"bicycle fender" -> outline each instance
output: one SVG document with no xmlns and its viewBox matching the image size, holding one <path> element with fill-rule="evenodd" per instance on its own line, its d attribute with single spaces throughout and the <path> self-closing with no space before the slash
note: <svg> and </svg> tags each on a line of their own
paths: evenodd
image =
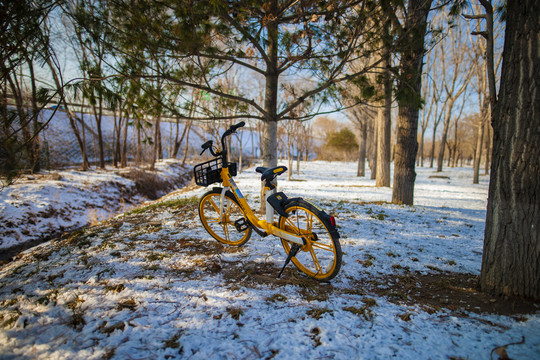
<svg viewBox="0 0 540 360">
<path fill-rule="evenodd" d="M 284 208 L 285 206 L 289 201 L 288 197 L 282 192 L 278 192 L 266 198 L 268 202 L 272 207 L 279 215 L 287 218 L 290 215 L 285 212 Z"/>
<path fill-rule="evenodd" d="M 329 231 L 331 235 L 337 239 L 341 238 L 335 222 L 335 219 L 332 221 L 333 216 L 330 215 L 320 208 L 312 203 L 302 198 L 298 197 L 296 198 L 286 199 L 282 205 L 284 209 L 290 204 L 295 201 L 302 200 L 306 202 L 314 208 L 319 211 L 320 215 L 321 215 L 321 219 Z"/>
</svg>

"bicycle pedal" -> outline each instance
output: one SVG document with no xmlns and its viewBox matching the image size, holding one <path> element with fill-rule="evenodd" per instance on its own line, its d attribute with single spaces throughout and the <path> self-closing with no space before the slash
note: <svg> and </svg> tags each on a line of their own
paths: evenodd
<svg viewBox="0 0 540 360">
<path fill-rule="evenodd" d="M 246 231 L 249 227 L 249 225 L 246 221 L 246 219 L 242 217 L 234 222 L 234 225 L 236 229 L 238 232 L 242 232 Z"/>
</svg>

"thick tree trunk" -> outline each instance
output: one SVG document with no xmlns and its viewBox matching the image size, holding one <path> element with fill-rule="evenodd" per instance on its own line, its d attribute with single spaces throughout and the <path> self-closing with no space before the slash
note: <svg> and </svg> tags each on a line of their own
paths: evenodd
<svg viewBox="0 0 540 360">
<path fill-rule="evenodd" d="M 539 178 L 540 160 L 540 70 L 539 40 L 540 24 L 537 17 L 540 12 L 540 3 L 535 0 L 511 1 L 507 3 L 507 20 L 499 100 L 495 106 L 492 117 L 493 133 L 493 151 L 485 236 L 480 283 L 482 290 L 490 293 L 522 296 L 540 299 L 540 182 Z"/>
<path fill-rule="evenodd" d="M 277 99 L 279 78 L 278 67 L 278 26 L 277 22 L 273 20 L 269 20 L 267 25 L 268 39 L 267 52 L 269 60 L 267 64 L 265 94 L 264 108 L 266 113 L 266 117 L 264 122 L 262 155 L 264 167 L 273 167 L 277 165 Z M 271 4 L 270 12 L 277 15 L 278 11 L 278 5 L 277 0 L 273 0 Z"/>
<path fill-rule="evenodd" d="M 263 167 L 273 167 L 277 165 L 277 121 L 265 121 L 264 125 L 263 138 L 262 150 L 263 154 Z"/>
<path fill-rule="evenodd" d="M 427 18 L 432 0 L 410 0 L 408 7 L 408 16 L 406 22 L 406 28 L 410 30 L 407 39 L 408 49 L 402 52 L 400 66 L 401 70 L 398 88 L 398 98 L 399 106 L 397 124 L 397 141 L 395 149 L 394 174 L 392 201 L 395 204 L 413 205 L 414 197 L 414 184 L 416 176 L 415 163 L 418 147 L 417 134 L 419 110 L 421 106 L 420 98 L 424 49 L 424 43 Z"/>
<path fill-rule="evenodd" d="M 416 137 L 417 129 L 418 109 L 404 106 L 400 106 L 398 114 L 398 128 L 396 149 L 395 153 L 394 180 L 392 199 L 393 204 L 400 204 L 413 205 L 414 197 L 414 184 L 416 176 L 415 167 L 415 161 L 418 145 Z"/>
</svg>

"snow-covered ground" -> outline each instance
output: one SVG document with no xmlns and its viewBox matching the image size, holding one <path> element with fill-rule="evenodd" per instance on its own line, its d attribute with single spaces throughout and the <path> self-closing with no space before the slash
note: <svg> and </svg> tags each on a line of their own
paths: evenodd
<svg viewBox="0 0 540 360">
<path fill-rule="evenodd" d="M 494 305 L 507 304 L 505 299 L 482 298 L 473 286 L 457 286 L 447 280 L 461 277 L 473 279 L 480 271 L 488 183 L 484 177 L 479 185 L 472 185 L 471 169 L 452 169 L 431 179 L 432 169 L 418 169 L 414 207 L 390 205 L 391 188 L 375 188 L 374 181 L 356 177 L 354 163 L 311 162 L 302 164 L 301 172 L 290 181 L 281 180 L 278 187 L 290 197 L 303 196 L 336 216 L 344 254 L 341 272 L 328 284 L 307 279 L 290 264 L 281 279 L 275 278 L 285 258 L 279 240 L 255 236 L 242 248 L 227 248 L 212 240 L 199 223 L 196 209 L 197 199 L 206 189 L 191 188 L 171 193 L 159 201 L 25 252 L 0 269 L 0 358 L 13 359 L 336 359 L 502 359 L 505 352 L 514 359 L 540 359 L 540 314 L 533 304 L 524 315 L 512 308 L 503 309 Z M 252 167 L 237 177 L 237 183 L 253 205 L 257 206 L 260 182 Z M 480 298 L 475 307 L 468 302 Z M 498 311 L 484 312 L 492 306 Z"/>
<path fill-rule="evenodd" d="M 162 182 L 167 182 L 169 190 L 184 185 L 189 181 L 184 174 L 191 172 L 191 166 L 182 167 L 179 161 L 167 160 L 156 163 L 155 171 L 151 172 L 132 167 L 120 170 L 111 167 L 104 170 L 81 171 L 71 170 L 48 172 L 23 176 L 11 185 L 0 190 L 0 249 L 6 249 L 58 235 L 65 231 L 103 220 L 115 213 L 122 212 L 149 199 L 139 190 L 137 182 L 159 179 L 153 186 L 164 187 Z M 155 195 L 164 195 L 162 190 Z"/>
</svg>

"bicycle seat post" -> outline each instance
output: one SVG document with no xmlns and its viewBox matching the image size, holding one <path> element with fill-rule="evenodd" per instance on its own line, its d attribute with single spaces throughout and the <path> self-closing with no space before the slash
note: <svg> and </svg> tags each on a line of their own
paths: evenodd
<svg viewBox="0 0 540 360">
<path fill-rule="evenodd" d="M 268 198 L 274 194 L 276 193 L 277 181 L 275 181 L 276 183 L 273 187 L 270 188 L 265 185 L 267 184 L 263 184 L 264 193 L 265 211 L 266 217 L 266 221 L 269 225 L 274 223 L 274 209 L 270 203 L 268 202 Z"/>
</svg>

